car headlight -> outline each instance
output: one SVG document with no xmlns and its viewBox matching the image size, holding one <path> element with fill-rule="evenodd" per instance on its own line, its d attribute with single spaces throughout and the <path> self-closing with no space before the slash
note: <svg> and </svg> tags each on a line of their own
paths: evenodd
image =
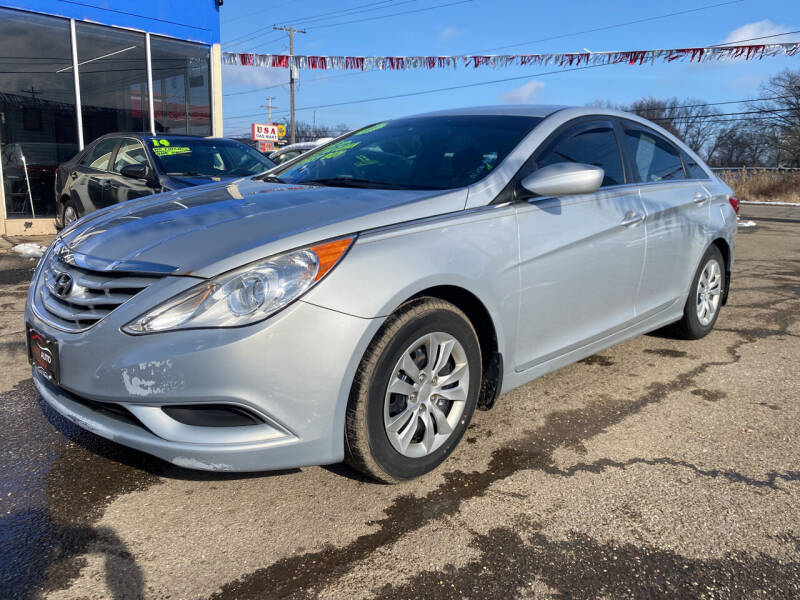
<svg viewBox="0 0 800 600">
<path fill-rule="evenodd" d="M 233 327 L 251 324 L 265 319 L 283 308 L 306 292 L 339 262 L 353 242 L 354 237 L 347 237 L 270 257 L 215 277 L 176 296 L 128 323 L 121 329 L 127 333 L 137 335 L 180 329 Z"/>
</svg>

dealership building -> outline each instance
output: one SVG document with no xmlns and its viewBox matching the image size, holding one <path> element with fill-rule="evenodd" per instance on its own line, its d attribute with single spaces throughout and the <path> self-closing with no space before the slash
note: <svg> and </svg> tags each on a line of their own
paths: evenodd
<svg viewBox="0 0 800 600">
<path fill-rule="evenodd" d="M 15 235 L 53 233 L 57 203 L 54 181 L 56 167 L 99 136 L 116 131 L 222 136 L 221 76 L 219 8 L 223 0 L 146 0 L 140 3 L 121 0 L 0 0 L 0 188 L 0 234 Z"/>
</svg>

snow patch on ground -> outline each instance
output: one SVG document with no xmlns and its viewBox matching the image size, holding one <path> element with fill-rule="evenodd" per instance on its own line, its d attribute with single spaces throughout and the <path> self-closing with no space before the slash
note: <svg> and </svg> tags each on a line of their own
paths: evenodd
<svg viewBox="0 0 800 600">
<path fill-rule="evenodd" d="M 12 247 L 12 251 L 24 257 L 31 258 L 41 258 L 43 255 L 46 249 L 45 247 L 35 243 L 21 243 L 23 244 L 18 244 Z"/>
<path fill-rule="evenodd" d="M 739 204 L 750 205 L 754 205 L 777 206 L 781 206 L 800 207 L 800 203 L 788 202 L 782 202 L 760 201 L 746 201 L 742 200 Z"/>
<path fill-rule="evenodd" d="M 747 220 L 749 221 L 743 221 L 739 220 L 741 221 L 737 221 L 738 227 L 743 228 L 752 227 L 756 227 L 756 223 L 753 221 Z"/>
</svg>

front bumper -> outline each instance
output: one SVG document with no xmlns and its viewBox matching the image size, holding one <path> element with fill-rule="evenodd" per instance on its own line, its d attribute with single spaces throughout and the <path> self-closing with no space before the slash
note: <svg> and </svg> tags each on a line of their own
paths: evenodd
<svg viewBox="0 0 800 600">
<path fill-rule="evenodd" d="M 144 451 L 182 467 L 229 471 L 260 471 L 339 462 L 344 456 L 343 437 L 345 412 L 355 369 L 383 319 L 362 319 L 299 301 L 261 324 L 238 328 L 177 331 L 130 337 L 118 328 L 141 310 L 123 305 L 85 332 L 67 333 L 51 326 L 30 309 L 30 298 L 25 318 L 31 326 L 59 342 L 60 382 L 57 387 L 34 369 L 34 383 L 47 404 L 79 426 L 118 443 Z M 200 427 L 176 422 L 160 409 L 166 405 L 197 405 L 202 403 L 225 404 L 244 408 L 262 418 L 263 425 L 244 427 Z M 125 408 L 135 419 L 121 419 L 101 408 L 107 403 Z"/>
</svg>

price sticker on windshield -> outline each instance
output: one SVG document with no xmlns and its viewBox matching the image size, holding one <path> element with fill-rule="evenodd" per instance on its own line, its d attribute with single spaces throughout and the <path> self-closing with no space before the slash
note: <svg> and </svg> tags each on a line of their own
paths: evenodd
<svg viewBox="0 0 800 600">
<path fill-rule="evenodd" d="M 172 146 L 165 147 L 161 146 L 152 148 L 154 154 L 159 157 L 164 156 L 168 156 L 184 154 L 190 154 L 192 149 L 188 147 Z"/>
</svg>

